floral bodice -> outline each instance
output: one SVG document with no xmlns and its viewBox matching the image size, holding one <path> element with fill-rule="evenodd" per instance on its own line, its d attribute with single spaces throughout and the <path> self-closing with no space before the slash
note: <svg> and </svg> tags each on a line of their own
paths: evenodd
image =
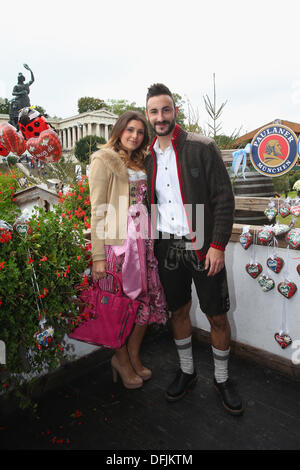
<svg viewBox="0 0 300 470">
<path fill-rule="evenodd" d="M 129 205 L 141 204 L 145 204 L 147 195 L 146 193 L 147 189 L 147 178 L 145 172 L 141 171 L 136 171 L 128 168 L 129 180 Z"/>
</svg>

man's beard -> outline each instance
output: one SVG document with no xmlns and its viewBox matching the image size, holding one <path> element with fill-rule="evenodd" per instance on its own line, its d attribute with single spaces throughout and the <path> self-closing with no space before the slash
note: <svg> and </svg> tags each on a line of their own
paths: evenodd
<svg viewBox="0 0 300 470">
<path fill-rule="evenodd" d="M 170 134 L 173 130 L 175 127 L 176 123 L 176 119 L 175 118 L 171 121 L 163 121 L 159 123 L 158 122 L 154 124 L 153 130 L 155 131 L 156 135 L 161 136 L 166 136 Z M 166 130 L 162 132 L 158 132 L 156 129 L 156 126 L 160 124 L 169 124 Z"/>
</svg>

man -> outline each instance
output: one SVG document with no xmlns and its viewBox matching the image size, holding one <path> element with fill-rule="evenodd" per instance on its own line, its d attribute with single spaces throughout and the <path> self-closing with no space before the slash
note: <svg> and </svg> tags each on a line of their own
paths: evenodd
<svg viewBox="0 0 300 470">
<path fill-rule="evenodd" d="M 189 314 L 191 305 L 191 285 L 194 280 L 201 309 L 206 315 L 211 326 L 211 339 L 214 364 L 214 384 L 221 397 L 224 407 L 232 414 L 238 415 L 243 413 L 242 401 L 228 378 L 228 363 L 231 332 L 226 313 L 229 309 L 229 299 L 224 258 L 224 252 L 231 234 L 234 210 L 234 198 L 230 180 L 218 149 L 213 140 L 203 136 L 186 132 L 176 124 L 177 109 L 170 91 L 164 84 L 154 84 L 148 90 L 146 106 L 146 117 L 156 134 L 145 161 L 148 177 L 148 192 L 155 227 L 160 237 L 156 240 L 155 251 L 158 260 L 160 277 L 164 288 L 169 309 L 172 314 L 171 321 L 174 338 L 180 362 L 180 368 L 174 380 L 166 391 L 166 399 L 171 402 L 178 400 L 197 382 L 197 375 L 194 367 L 192 351 L 192 328 Z M 203 208 L 202 226 L 198 229 L 195 215 L 199 206 Z"/>
</svg>

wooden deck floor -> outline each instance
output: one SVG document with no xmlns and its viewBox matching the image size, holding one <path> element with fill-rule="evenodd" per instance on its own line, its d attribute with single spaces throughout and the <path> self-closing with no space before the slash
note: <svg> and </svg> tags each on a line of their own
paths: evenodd
<svg viewBox="0 0 300 470">
<path fill-rule="evenodd" d="M 82 371 L 82 375 L 60 385 L 40 397 L 37 419 L 26 413 L 18 411 L 0 418 L 0 449 L 29 449 L 120 450 L 159 450 L 172 451 L 211 450 L 300 449 L 300 383 L 273 371 L 232 356 L 230 360 L 230 373 L 246 403 L 246 411 L 242 417 L 233 417 L 224 410 L 213 387 L 213 366 L 211 352 L 208 345 L 194 341 L 194 356 L 199 378 L 198 385 L 179 402 L 170 404 L 164 400 L 164 390 L 172 379 L 177 366 L 176 353 L 168 330 L 149 334 L 144 343 L 142 354 L 145 364 L 153 367 L 153 378 L 138 390 L 125 390 L 121 383 L 113 384 L 107 354 L 97 363 Z"/>
</svg>

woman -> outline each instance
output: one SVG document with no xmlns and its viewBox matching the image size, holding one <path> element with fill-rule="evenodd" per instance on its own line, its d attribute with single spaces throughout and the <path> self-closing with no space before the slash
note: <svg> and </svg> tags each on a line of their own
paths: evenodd
<svg viewBox="0 0 300 470">
<path fill-rule="evenodd" d="M 153 241 L 150 236 L 150 221 L 144 202 L 146 198 L 146 175 L 144 167 L 144 157 L 149 138 L 146 119 L 140 112 L 127 111 L 119 118 L 114 127 L 109 142 L 91 156 L 89 175 L 91 206 L 91 233 L 93 268 L 92 273 L 94 279 L 99 281 L 102 288 L 112 290 L 113 282 L 111 276 L 106 275 L 107 270 L 115 273 L 123 282 L 123 290 L 129 297 L 138 299 L 142 305 L 138 313 L 135 325 L 126 345 L 116 351 L 111 361 L 114 382 L 118 372 L 126 388 L 138 388 L 143 385 L 143 381 L 151 378 L 152 371 L 142 365 L 139 355 L 141 345 L 148 323 L 165 323 L 167 319 L 165 300 L 157 269 L 157 264 L 153 250 Z"/>
</svg>

